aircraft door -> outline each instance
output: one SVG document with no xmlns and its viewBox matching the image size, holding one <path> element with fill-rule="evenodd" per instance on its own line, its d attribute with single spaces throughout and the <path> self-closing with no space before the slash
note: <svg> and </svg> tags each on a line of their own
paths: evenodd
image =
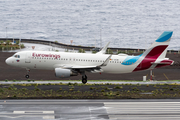
<svg viewBox="0 0 180 120">
<path fill-rule="evenodd" d="M 26 53 L 25 63 L 31 63 L 31 53 Z"/>
</svg>

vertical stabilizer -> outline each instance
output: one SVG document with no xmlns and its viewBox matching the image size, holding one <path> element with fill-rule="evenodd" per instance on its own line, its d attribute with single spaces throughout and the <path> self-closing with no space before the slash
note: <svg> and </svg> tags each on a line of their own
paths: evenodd
<svg viewBox="0 0 180 120">
<path fill-rule="evenodd" d="M 161 59 L 165 58 L 167 52 L 167 48 L 169 45 L 169 43 L 171 39 L 171 37 L 173 33 L 172 31 L 166 31 L 164 32 L 163 32 L 159 38 L 144 52 L 142 56 L 146 57 L 147 58 L 157 59 L 157 58 Z"/>
<path fill-rule="evenodd" d="M 172 60 L 168 60 L 164 61 L 165 59 L 165 57 L 167 52 L 167 48 L 169 45 L 169 43 L 171 39 L 171 37 L 173 33 L 172 31 L 165 31 L 145 52 L 141 55 L 141 59 L 139 59 L 139 63 L 138 66 L 133 70 L 136 71 L 143 70 L 152 69 L 156 67 L 157 67 L 158 64 L 160 64 L 164 66 L 173 64 L 173 61 Z"/>
</svg>

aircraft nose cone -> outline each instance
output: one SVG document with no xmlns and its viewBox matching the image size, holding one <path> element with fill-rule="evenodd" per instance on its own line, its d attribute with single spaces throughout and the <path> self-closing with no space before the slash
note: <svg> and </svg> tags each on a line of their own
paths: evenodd
<svg viewBox="0 0 180 120">
<path fill-rule="evenodd" d="M 8 64 L 10 64 L 10 58 L 8 58 L 5 60 L 6 64 L 10 65 Z"/>
</svg>

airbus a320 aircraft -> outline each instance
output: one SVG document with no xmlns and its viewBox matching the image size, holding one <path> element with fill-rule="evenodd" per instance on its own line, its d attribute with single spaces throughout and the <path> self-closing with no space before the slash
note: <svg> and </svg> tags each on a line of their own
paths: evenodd
<svg viewBox="0 0 180 120">
<path fill-rule="evenodd" d="M 76 76 L 79 74 L 83 75 L 82 76 L 82 83 L 86 84 L 87 80 L 86 72 L 99 73 L 101 72 L 118 74 L 123 73 L 129 73 L 137 71 L 153 69 L 156 68 L 169 65 L 172 65 L 174 61 L 170 60 L 168 59 L 170 58 L 165 58 L 167 52 L 167 48 L 168 46 L 173 32 L 171 31 L 165 31 L 143 54 L 136 56 L 129 56 L 125 54 L 112 55 L 106 54 L 105 53 L 109 43 L 99 52 L 95 54 L 83 53 L 70 53 L 66 52 L 38 51 L 24 51 L 15 53 L 14 55 L 6 59 L 6 61 L 5 61 L 8 65 L 26 68 L 27 72 L 26 78 L 29 78 L 28 72 L 29 74 L 30 69 L 40 69 L 55 70 L 55 73 L 56 77 L 63 78 L 65 77 Z"/>
</svg>

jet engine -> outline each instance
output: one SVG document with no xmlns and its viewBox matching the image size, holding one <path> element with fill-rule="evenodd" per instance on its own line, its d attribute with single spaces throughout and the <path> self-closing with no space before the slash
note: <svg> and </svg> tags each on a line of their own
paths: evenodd
<svg viewBox="0 0 180 120">
<path fill-rule="evenodd" d="M 72 76 L 76 76 L 79 74 L 77 72 L 73 72 L 73 71 L 69 69 L 55 68 L 55 76 L 60 78 L 64 78 Z"/>
</svg>

